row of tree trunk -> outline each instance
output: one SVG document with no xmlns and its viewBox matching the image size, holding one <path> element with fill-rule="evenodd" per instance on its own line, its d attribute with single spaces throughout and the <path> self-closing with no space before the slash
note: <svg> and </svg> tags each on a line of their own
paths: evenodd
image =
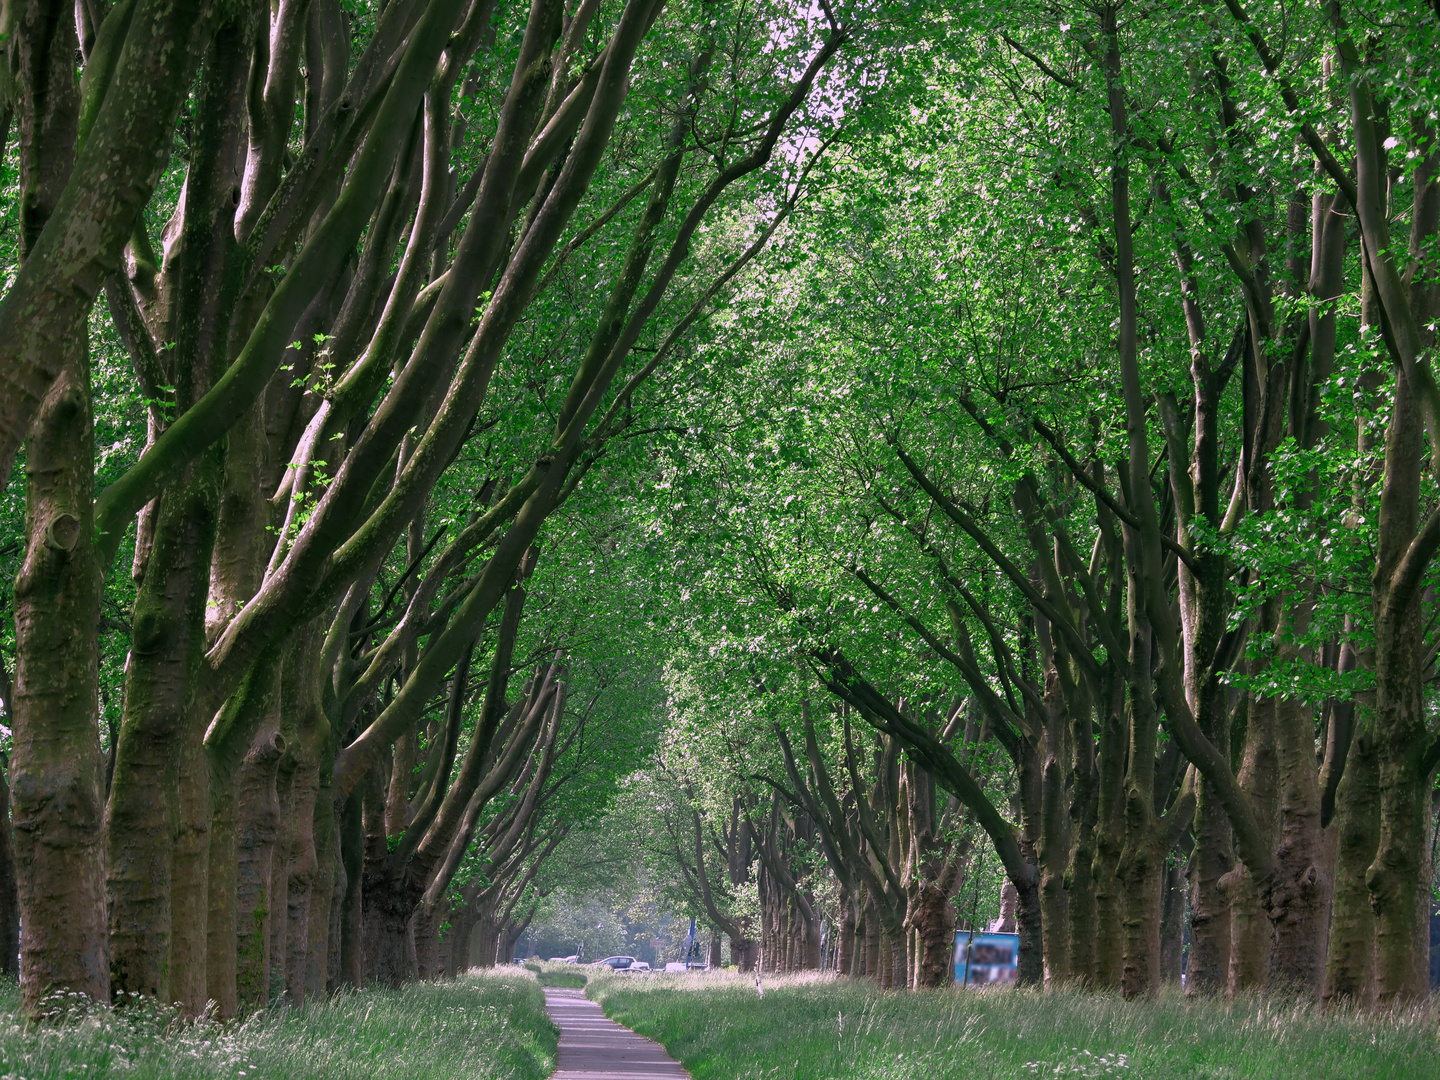
<svg viewBox="0 0 1440 1080">
<path fill-rule="evenodd" d="M 1298 113 L 1299 100 L 1264 34 L 1237 3 L 1226 3 L 1241 43 L 1281 85 L 1302 152 L 1314 155 L 1313 190 L 1260 191 L 1232 167 L 1258 131 L 1225 49 L 1196 57 L 1193 97 L 1203 130 L 1219 125 L 1208 150 L 1212 184 L 1236 223 L 1206 217 L 1209 236 L 1193 241 L 1170 189 L 1202 190 L 1177 142 L 1137 105 L 1116 4 L 1099 7 L 1074 56 L 1016 52 L 1054 92 L 1104 104 L 1108 206 L 1073 190 L 1114 304 L 1119 394 L 1088 419 L 1064 415 L 1070 440 L 1096 443 L 1088 459 L 1017 390 L 958 400 L 1006 481 L 1004 509 L 982 507 L 969 464 L 931 465 L 891 429 L 892 479 L 865 484 L 875 507 L 934 574 L 951 625 L 930 625 L 897 567 L 853 567 L 854 583 L 962 680 L 1015 778 L 999 795 L 963 746 L 865 673 L 870 661 L 827 644 L 824 629 L 797 643 L 837 702 L 898 746 L 964 805 L 992 842 L 1017 896 L 1022 981 L 1079 982 L 1145 995 L 1173 968 L 1177 888 L 1187 890 L 1186 991 L 1198 994 L 1275 987 L 1334 1002 L 1397 1004 L 1427 994 L 1434 780 L 1440 748 L 1425 702 L 1436 659 L 1424 622 L 1433 616 L 1432 561 L 1440 541 L 1440 512 L 1421 491 L 1422 472 L 1435 468 L 1434 322 L 1440 311 L 1435 255 L 1440 219 L 1440 158 L 1431 120 L 1414 113 L 1407 135 L 1418 148 L 1401 187 L 1386 107 L 1337 5 L 1329 10 L 1334 47 L 1323 68 L 1344 95 L 1310 87 L 1356 155 L 1346 166 Z M 1373 574 L 1322 580 L 1265 535 L 1317 510 L 1314 481 L 1281 477 L 1279 454 L 1312 451 L 1323 443 L 1363 464 L 1329 490 L 1330 518 L 1317 526 L 1341 543 L 1375 511 Z M 1165 245 L 1179 281 L 1189 363 L 1187 392 L 1150 391 L 1141 370 L 1142 337 L 1157 325 L 1141 307 L 1133 188 L 1144 183 L 1146 205 L 1166 217 Z M 1359 430 L 1332 433 L 1320 404 L 1336 368 L 1338 304 L 1358 291 L 1361 348 L 1379 355 L 1352 371 Z M 1335 589 L 1368 593 L 1371 613 L 1312 633 L 1312 617 Z M 1218 288 L 1241 298 L 1234 330 L 1212 336 L 1206 307 Z M 869 886 L 877 917 L 898 934 L 906 907 Z M 1103 424 L 1125 433 L 1123 460 L 1109 461 L 1095 434 Z M 844 851 L 835 876 L 864 873 L 866 860 Z M 1218 243 L 1223 259 L 1198 257 L 1199 243 Z M 1391 221 L 1408 219 L 1408 243 L 1391 234 Z M 1347 677 L 1358 669 L 1373 677 L 1373 692 Z M 1388 366 L 1394 389 L 1388 403 L 1378 394 Z M 1240 415 L 1220 409 L 1228 385 Z"/>
<path fill-rule="evenodd" d="M 33 1014 L 51 992 L 175 1001 L 190 1015 L 313 997 L 341 982 L 397 981 L 430 966 L 456 874 L 480 860 L 485 920 L 509 927 L 513 890 L 556 839 L 538 808 L 553 800 L 553 765 L 584 721 L 565 711 L 568 682 L 557 659 L 513 655 L 538 532 L 632 418 L 624 407 L 720 290 L 759 252 L 802 194 L 793 176 L 742 251 L 708 250 L 705 270 L 689 276 L 691 242 L 730 187 L 766 170 L 780 138 L 849 33 L 836 24 L 805 38 L 802 70 L 763 100 L 706 78 L 717 47 L 743 65 L 764 61 L 769 41 L 740 16 L 659 24 L 664 0 L 499 5 L 492 0 L 402 0 L 358 13 L 333 0 L 217 5 L 204 0 L 37 1 L 6 7 L 15 124 L 19 135 L 22 264 L 0 307 L 0 475 L 24 445 L 28 531 L 15 591 L 16 665 L 3 699 L 15 737 L 10 769 L 22 997 Z M 546 288 L 569 289 L 564 263 L 618 215 L 634 227 L 592 310 L 575 300 L 584 348 L 554 379 L 557 400 L 491 400 L 510 337 Z M 96 411 L 130 407 L 101 396 L 92 375 L 88 322 L 100 292 L 133 371 L 145 451 L 96 495 Z M 98 695 L 107 590 L 128 596 L 115 562 L 133 538 L 133 598 L 124 663 L 122 717 L 103 756 Z M 661 36 L 685 75 L 626 113 L 636 53 Z M 718 115 L 748 131 L 685 173 L 695 128 Z M 537 424 L 480 450 L 481 410 L 517 411 Z M 665 346 L 629 364 L 640 333 L 667 319 Z M 538 668 L 519 694 L 506 694 L 513 670 Z M 597 189 L 601 204 L 581 229 L 575 213 Z M 468 669 L 477 656 L 489 682 L 472 689 Z M 452 504 L 436 505 L 441 476 L 454 482 Z M 157 246 L 147 216 L 168 216 Z M 691 294 L 661 307 L 677 280 Z M 169 162 L 178 129 L 187 152 Z"/>
</svg>

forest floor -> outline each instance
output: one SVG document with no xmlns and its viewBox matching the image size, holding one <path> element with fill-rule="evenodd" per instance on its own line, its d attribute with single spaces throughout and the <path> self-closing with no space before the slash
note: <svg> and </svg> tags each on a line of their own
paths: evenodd
<svg viewBox="0 0 1440 1080">
<path fill-rule="evenodd" d="M 863 982 L 798 976 L 765 979 L 762 999 L 751 976 L 719 973 L 630 978 L 592 977 L 586 994 L 601 1004 L 607 1016 L 662 1044 L 697 1080 L 938 1080 L 1027 1080 L 1054 1077 L 1147 1080 L 1436 1080 L 1440 1077 L 1440 1006 L 1382 1015 L 1351 1013 L 1323 1017 L 1315 1006 L 1276 996 L 1249 996 L 1230 1001 L 1190 1002 L 1173 990 L 1147 1001 L 1127 1002 L 1114 996 L 1078 991 L 1043 993 L 1022 990 L 884 992 Z"/>
<path fill-rule="evenodd" d="M 4 1080 L 64 1080 L 116 1076 L 134 1080 L 319 1080 L 543 1080 L 555 1066 L 558 1031 L 546 1013 L 543 992 L 533 976 L 514 967 L 440 983 L 416 983 L 397 990 L 365 990 L 301 1008 L 272 1008 L 231 1023 L 181 1023 L 171 1010 L 139 1005 L 120 1009 L 74 1009 L 70 1019 L 38 1027 L 27 1026 L 20 1016 L 18 987 L 12 982 L 0 983 L 0 1077 Z"/>
</svg>

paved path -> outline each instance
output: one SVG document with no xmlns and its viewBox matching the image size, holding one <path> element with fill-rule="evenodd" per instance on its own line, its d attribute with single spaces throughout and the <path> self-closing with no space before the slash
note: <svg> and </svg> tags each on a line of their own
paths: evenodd
<svg viewBox="0 0 1440 1080">
<path fill-rule="evenodd" d="M 545 988 L 547 1011 L 561 1030 L 557 1069 L 550 1080 L 687 1080 L 688 1074 L 666 1054 L 663 1048 L 605 1017 L 598 1005 L 585 998 L 583 990 Z"/>
</svg>

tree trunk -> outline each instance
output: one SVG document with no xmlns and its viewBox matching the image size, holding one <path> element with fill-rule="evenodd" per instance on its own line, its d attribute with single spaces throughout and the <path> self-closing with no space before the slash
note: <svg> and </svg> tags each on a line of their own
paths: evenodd
<svg viewBox="0 0 1440 1080">
<path fill-rule="evenodd" d="M 218 1016 L 225 1018 L 235 1016 L 239 1008 L 240 951 L 248 946 L 252 923 L 240 923 L 241 862 L 254 856 L 240 848 L 243 827 L 247 844 L 255 840 L 250 814 L 256 807 L 246 807 L 246 819 L 242 823 L 240 795 L 254 768 L 273 770 L 273 761 L 264 765 L 263 758 L 277 759 L 283 748 L 283 742 L 269 744 L 265 749 L 251 748 L 259 756 L 247 767 L 250 753 L 236 763 L 224 747 L 210 744 L 205 747 L 210 785 L 210 813 L 207 860 L 206 981 L 208 997 L 216 1002 Z M 263 715 L 272 711 L 276 679 L 266 676 L 249 705 Z M 247 888 L 254 889 L 258 883 L 253 875 L 258 869 L 251 864 L 243 877 Z M 272 728 L 268 738 L 279 739 Z M 247 921 L 254 918 L 253 908 L 247 915 Z"/>
<path fill-rule="evenodd" d="M 357 791 L 347 800 L 341 817 L 340 854 L 346 885 L 341 904 L 338 984 L 356 989 L 364 986 L 363 879 L 364 847 L 365 840 L 362 813 L 363 791 Z"/>
<path fill-rule="evenodd" d="M 1231 902 L 1231 936 L 1228 993 L 1264 988 L 1270 971 L 1273 930 L 1266 900 L 1249 869 L 1238 863 L 1222 884 Z M 1279 763 L 1276 728 L 1282 700 L 1275 697 L 1261 697 L 1251 694 L 1247 713 L 1244 755 L 1238 778 L 1273 849 L 1278 829 Z M 1267 638 L 1273 637 L 1278 623 L 1278 601 L 1268 602 L 1257 632 Z M 1252 672 L 1259 675 L 1258 665 Z"/>
<path fill-rule="evenodd" d="M 928 884 L 920 889 L 914 903 L 913 919 L 919 941 L 916 985 L 920 988 L 931 988 L 949 985 L 953 980 L 953 967 L 955 923 L 955 911 L 949 895 L 942 889 Z"/>
<path fill-rule="evenodd" d="M 849 976 L 858 973 L 855 969 L 856 955 L 856 929 L 857 917 L 853 901 L 842 893 L 840 905 L 840 918 L 838 930 L 838 938 L 835 948 L 835 969 L 837 974 Z M 712 960 L 712 967 L 718 966 Z"/>
<path fill-rule="evenodd" d="M 1185 886 L 1182 860 L 1177 858 L 1167 860 L 1162 887 L 1161 937 L 1160 946 L 1160 977 L 1163 983 L 1179 984 L 1181 978 L 1185 912 Z"/>
<path fill-rule="evenodd" d="M 495 966 L 496 956 L 496 938 L 497 928 L 494 921 L 494 915 L 489 905 L 482 900 L 477 905 L 476 915 L 471 928 L 471 954 L 475 967 L 489 970 Z"/>
<path fill-rule="evenodd" d="M 1132 838 L 1122 858 L 1119 878 L 1125 898 L 1124 919 L 1124 959 L 1121 988 L 1127 999 L 1149 994 L 1158 988 L 1160 979 L 1161 884 L 1164 877 L 1164 853 L 1158 849 L 1154 840 L 1155 824 L 1152 818 L 1145 829 L 1132 829 Z"/>
<path fill-rule="evenodd" d="M 1045 986 L 1062 986 L 1071 976 L 1070 906 L 1065 884 L 1070 848 L 1064 776 L 1059 759 L 1051 752 L 1044 760 L 1042 778 L 1042 809 L 1036 851 L 1040 880 L 1040 900 L 1044 930 L 1043 952 Z M 1051 723 L 1048 727 L 1055 728 L 1059 724 Z"/>
<path fill-rule="evenodd" d="M 1113 688 L 1111 702 L 1104 712 L 1098 759 L 1097 823 L 1094 835 L 1095 855 L 1092 867 L 1095 902 L 1095 985 L 1101 989 L 1119 989 L 1123 964 L 1123 901 L 1118 874 L 1124 845 L 1123 786 L 1125 763 L 1125 738 L 1122 706 L 1115 699 L 1121 691 Z"/>
<path fill-rule="evenodd" d="M 335 809 L 328 781 L 328 763 L 322 761 L 320 780 L 315 802 L 312 828 L 315 846 L 316 878 L 310 901 L 309 932 L 305 962 L 304 997 L 307 1001 L 322 999 L 327 991 L 332 960 L 331 944 L 339 924 L 334 918 L 337 879 L 340 873 Z"/>
<path fill-rule="evenodd" d="M 36 414 L 27 443 L 27 551 L 15 585 L 16 664 L 14 686 L 11 780 L 18 903 L 21 922 L 21 984 L 23 1007 L 33 1015 L 44 995 L 61 990 L 75 991 L 101 1003 L 109 1000 L 104 851 L 102 841 L 102 764 L 98 734 L 98 625 L 103 584 L 93 549 L 93 430 L 85 326 L 82 319 L 68 338 L 72 345 L 63 370 Z"/>
<path fill-rule="evenodd" d="M 177 752 L 179 776 L 179 832 L 174 846 L 171 951 L 172 962 L 171 995 L 187 1016 L 197 1017 L 204 1013 L 209 999 L 208 978 L 210 829 L 212 814 L 210 766 L 202 744 L 207 720 L 192 702 L 185 719 L 185 725 Z"/>
<path fill-rule="evenodd" d="M 287 904 L 284 989 L 295 1006 L 305 1002 L 308 979 L 308 956 L 311 939 L 310 923 L 312 910 L 318 910 L 314 903 L 319 870 L 316 840 L 314 831 L 319 780 L 319 762 L 306 760 L 296 769 L 291 786 L 289 849 L 286 900 Z"/>
<path fill-rule="evenodd" d="M 1410 604 L 1403 618 L 1377 620 L 1375 725 L 1379 798 L 1379 843 L 1365 878 L 1376 915 L 1375 980 L 1377 1005 L 1391 1005 L 1422 999 L 1428 992 L 1429 914 L 1429 881 L 1424 875 L 1430 804 L 1431 774 L 1424 773 L 1421 762 L 1430 743 L 1421 691 L 1424 645 L 1419 603 Z"/>
<path fill-rule="evenodd" d="M 402 881 L 397 881 L 380 872 L 369 869 L 367 860 L 364 888 L 365 939 L 368 947 L 373 941 L 373 959 L 367 956 L 367 964 L 373 964 L 374 978 L 378 985 L 396 987 L 408 980 L 411 971 L 414 948 L 410 925 L 415 906 Z"/>
<path fill-rule="evenodd" d="M 272 883 L 277 840 L 280 830 L 280 807 L 276 787 L 276 772 L 285 748 L 284 738 L 274 730 L 262 734 L 243 762 L 239 777 L 235 922 L 236 948 L 236 992 L 239 1005 L 244 1008 L 259 1008 L 268 1004 L 271 970 L 271 916 L 275 901 Z"/>
<path fill-rule="evenodd" d="M 1375 919 L 1365 878 L 1378 846 L 1380 829 L 1377 755 L 1369 710 L 1361 710 L 1337 794 L 1337 841 L 1335 879 L 1323 999 L 1326 1005 L 1345 1003 L 1365 1005 L 1373 1002 L 1375 950 Z"/>
<path fill-rule="evenodd" d="M 1017 980 L 1023 985 L 1040 985 L 1043 981 L 1043 920 L 1039 884 L 1017 885 L 1017 902 L 1016 919 L 1019 939 Z"/>
<path fill-rule="evenodd" d="M 1213 995 L 1224 990 L 1228 982 L 1231 922 L 1228 901 L 1220 886 L 1221 879 L 1233 869 L 1230 825 L 1212 785 L 1200 777 L 1197 782 L 1195 822 L 1196 840 L 1188 875 L 1190 892 L 1191 926 L 1186 975 L 1186 995 Z"/>
<path fill-rule="evenodd" d="M 417 976 L 421 981 L 436 981 L 443 975 L 439 963 L 439 928 L 434 909 L 423 903 L 416 909 L 412 919 L 412 930 L 415 946 Z"/>
<path fill-rule="evenodd" d="M 437 962 L 442 978 L 453 979 L 456 974 L 456 948 L 459 935 L 459 928 L 456 921 L 458 913 L 452 906 L 448 920 L 448 926 L 438 939 Z"/>
<path fill-rule="evenodd" d="M 301 827 L 295 815 L 295 779 L 299 764 L 292 729 L 288 734 L 286 751 L 279 760 L 275 781 L 278 812 L 278 826 L 273 846 L 268 903 L 269 915 L 268 921 L 269 977 L 266 993 L 266 1001 L 278 1001 L 285 993 L 287 988 L 289 939 L 289 890 L 293 855 L 292 839 Z M 288 726 L 282 721 L 282 732 Z"/>
<path fill-rule="evenodd" d="M 1280 781 L 1280 841 L 1277 854 L 1279 885 L 1270 910 L 1275 936 L 1270 984 L 1278 989 L 1291 990 L 1312 998 L 1320 995 L 1325 967 L 1326 946 L 1333 881 L 1325 859 L 1321 815 L 1319 777 L 1314 748 L 1314 729 L 1311 709 L 1288 697 L 1280 702 L 1276 728 Z"/>
<path fill-rule="evenodd" d="M 1088 696 L 1071 708 L 1072 719 L 1073 785 L 1071 801 L 1071 842 L 1065 874 L 1065 890 L 1068 907 L 1066 915 L 1070 948 L 1069 976 L 1083 985 L 1092 985 L 1097 977 L 1098 937 L 1095 871 L 1095 833 L 1097 818 L 1095 742 L 1092 723 L 1092 703 Z"/>
<path fill-rule="evenodd" d="M 162 501 L 153 545 L 135 601 L 131 650 L 126 669 L 124 705 L 106 814 L 106 841 L 112 989 L 117 992 L 193 1002 L 198 987 L 173 988 L 172 925 L 177 844 L 184 838 L 187 914 L 194 920 L 197 888 L 204 877 L 199 867 L 201 839 L 208 830 L 208 811 L 197 815 L 197 801 L 209 784 L 197 775 L 206 766 L 197 741 L 204 736 L 193 716 L 196 671 L 202 661 L 204 614 L 217 497 L 218 461 L 209 453 Z M 185 929 L 187 984 L 202 967 L 203 919 Z M 181 807 L 181 769 L 186 771 L 185 813 Z"/>
<path fill-rule="evenodd" d="M 11 821 L 11 808 L 10 791 L 6 775 L 10 764 L 0 754 L 0 974 L 14 978 L 19 975 L 19 914 Z M 3 688 L 8 711 L 10 693 L 8 682 Z"/>
</svg>

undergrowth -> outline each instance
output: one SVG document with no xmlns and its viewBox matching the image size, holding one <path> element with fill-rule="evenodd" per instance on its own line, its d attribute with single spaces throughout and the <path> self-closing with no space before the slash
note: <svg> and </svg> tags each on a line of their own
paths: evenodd
<svg viewBox="0 0 1440 1080">
<path fill-rule="evenodd" d="M 20 1017 L 18 987 L 12 982 L 0 983 L 0 1080 L 64 1080 L 116 1076 L 145 1080 L 313 1080 L 463 1080 L 540 1080 L 554 1069 L 558 1032 L 546 1014 L 538 981 L 518 968 L 466 975 L 449 982 L 412 984 L 397 990 L 366 989 L 298 1008 L 276 1007 L 233 1022 L 183 1022 L 172 1009 L 141 1002 L 116 1009 L 96 1007 L 75 999 L 51 1001 L 57 1019 L 35 1027 Z"/>
<path fill-rule="evenodd" d="M 1170 990 L 1153 999 L 1127 1002 L 1113 995 L 1074 990 L 1045 993 L 1027 990 L 883 992 L 865 982 L 815 977 L 765 978 L 762 998 L 752 976 L 719 973 L 658 976 L 641 981 L 604 977 L 592 980 L 587 994 L 601 1003 L 607 1015 L 660 1043 L 699 1080 L 934 1080 L 1039 1080 L 1053 1077 L 1158 1080 L 1440 1080 L 1440 1042 L 1437 1011 L 1427 1007 L 1382 1014 L 1348 1012 L 1324 1016 L 1311 1004 L 1275 996 L 1245 996 L 1232 1001 L 1188 1001 Z"/>
</svg>

